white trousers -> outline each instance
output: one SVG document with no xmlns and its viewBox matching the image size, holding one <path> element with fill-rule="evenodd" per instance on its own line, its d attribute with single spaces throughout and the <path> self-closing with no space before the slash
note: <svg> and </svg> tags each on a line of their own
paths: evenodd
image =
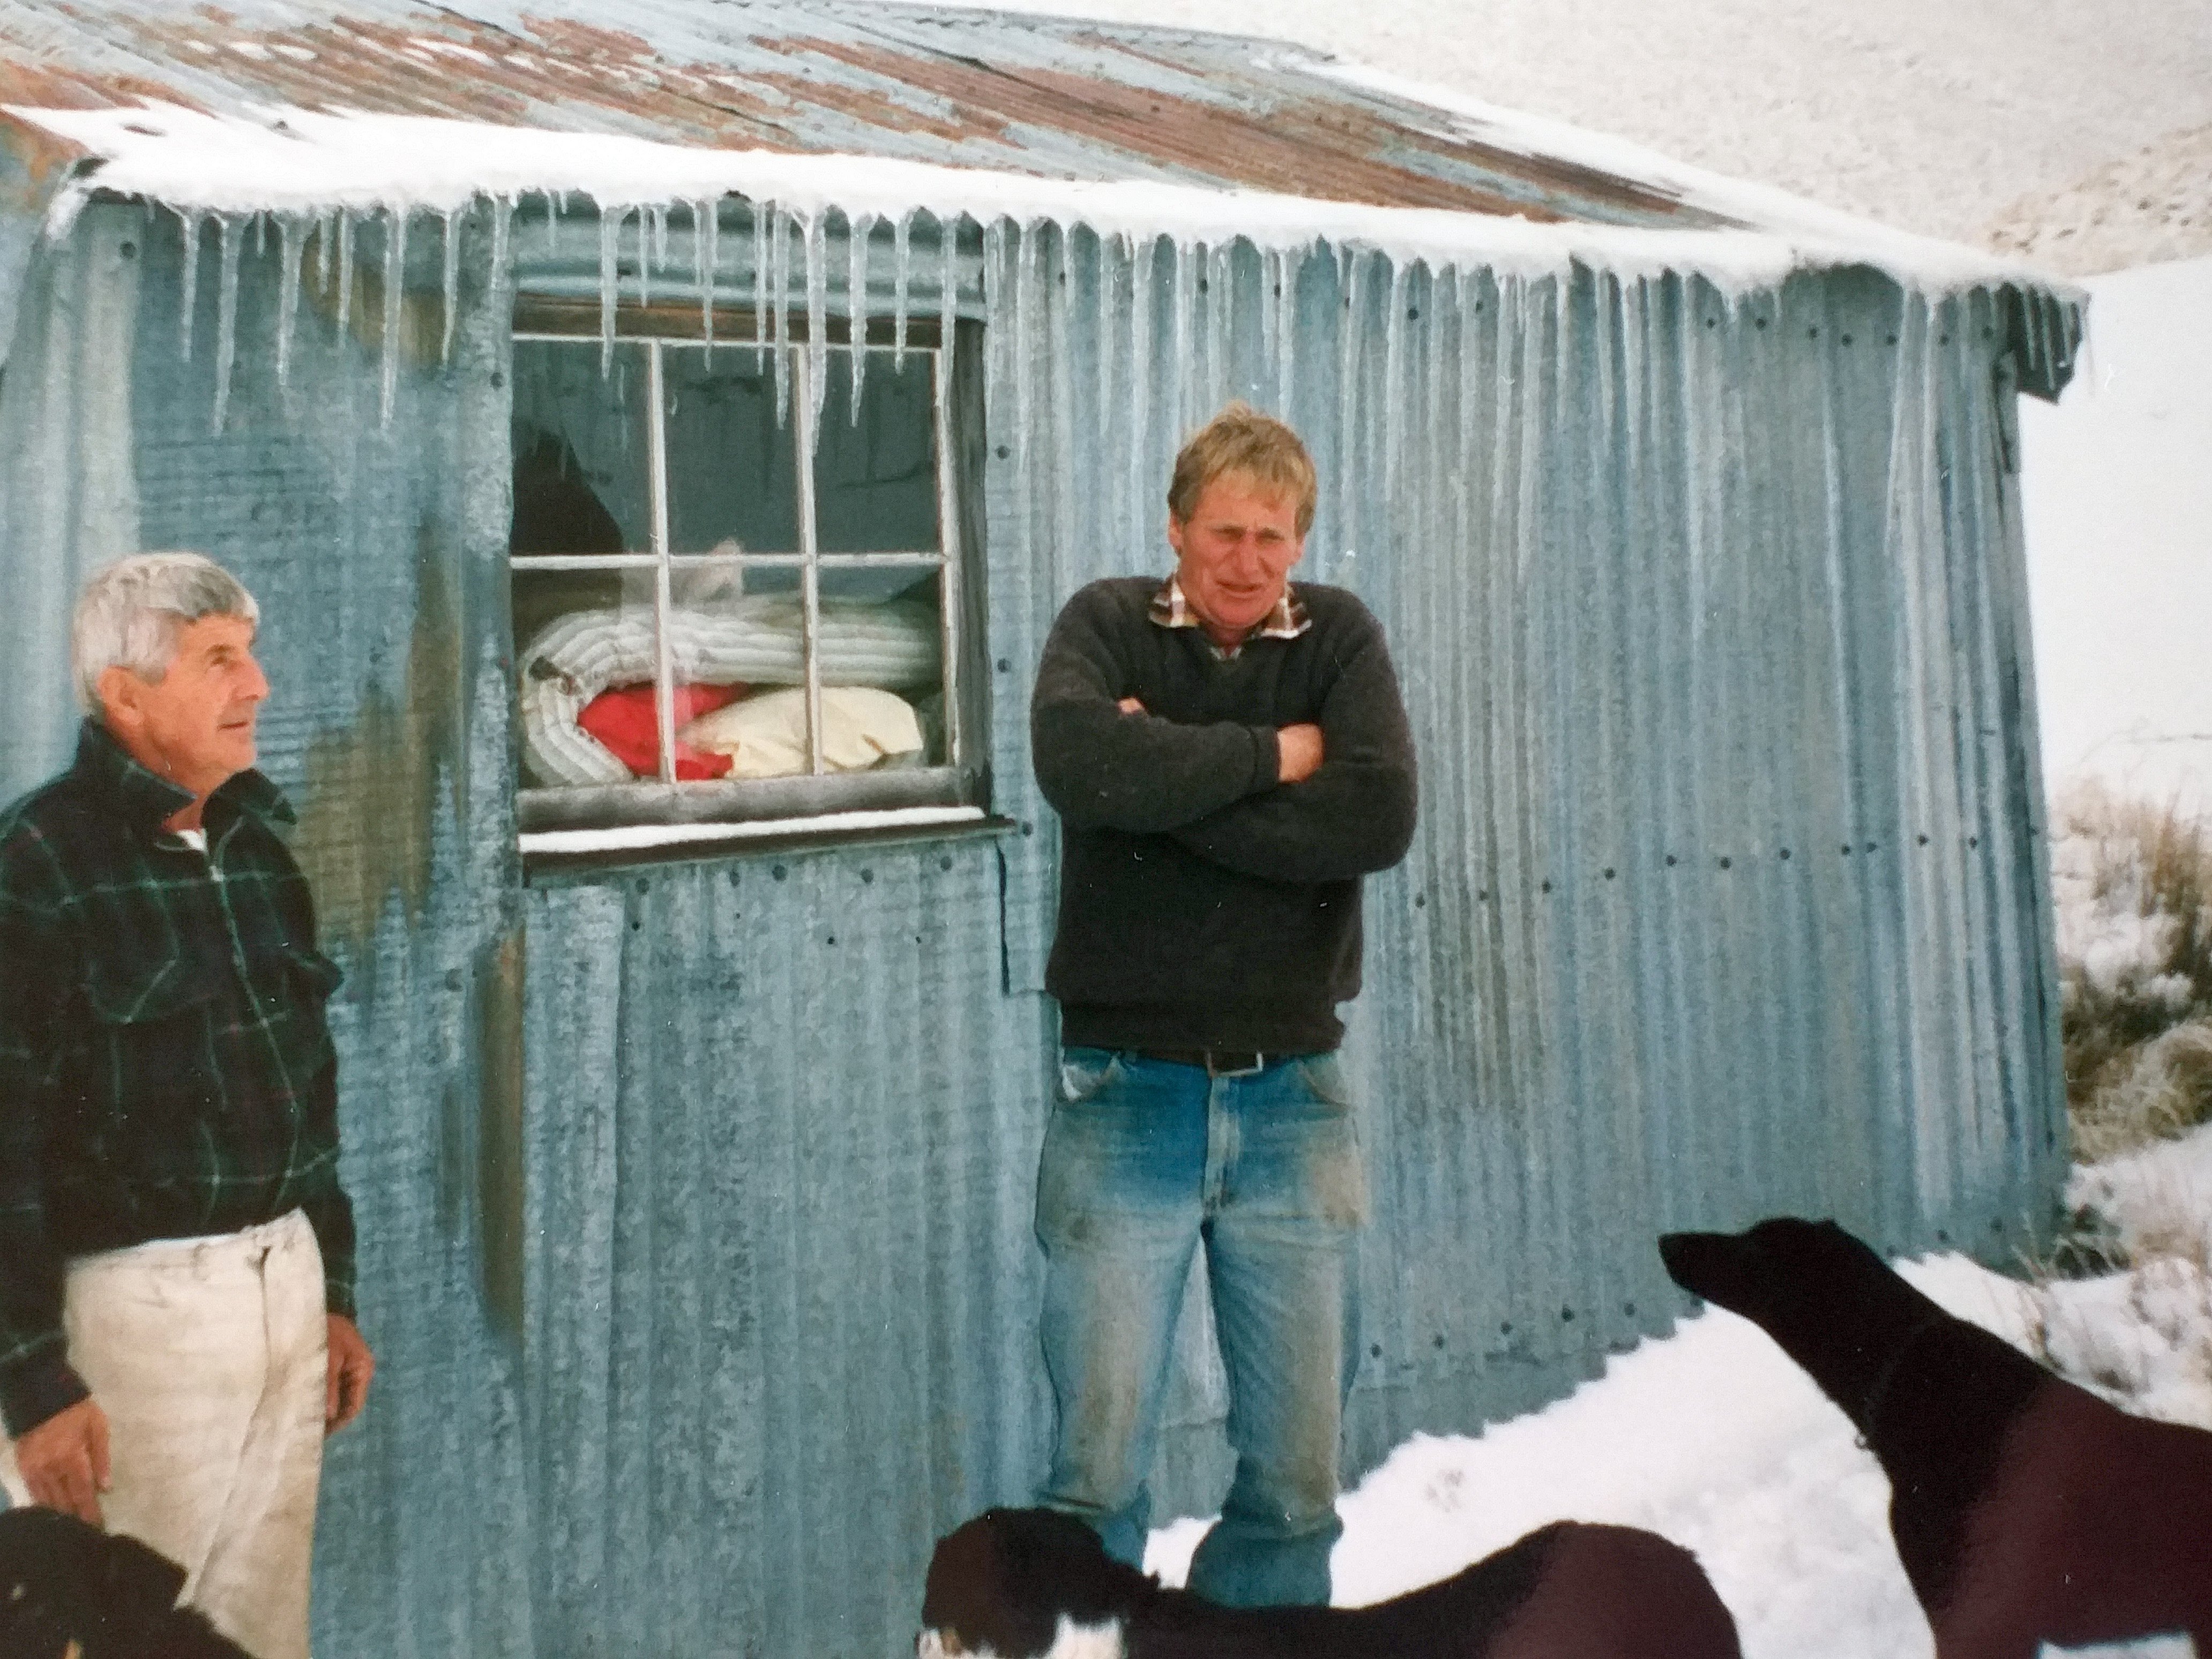
<svg viewBox="0 0 2212 1659">
<path fill-rule="evenodd" d="M 73 1260 L 67 1269 L 64 1318 L 68 1358 L 108 1419 L 112 1485 L 100 1497 L 108 1530 L 135 1536 L 181 1565 L 187 1575 L 181 1599 L 258 1659 L 307 1659 L 313 1534 L 322 1454 L 326 1382 L 325 1291 L 319 1252 L 306 1218 L 297 1211 L 269 1224 L 212 1238 L 163 1241 Z M 0 1466 L 12 1502 L 28 1502 L 10 1449 Z"/>
</svg>

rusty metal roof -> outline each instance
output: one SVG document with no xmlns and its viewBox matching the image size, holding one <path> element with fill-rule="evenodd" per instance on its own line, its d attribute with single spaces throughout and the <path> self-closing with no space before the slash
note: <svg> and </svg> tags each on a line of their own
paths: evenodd
<svg viewBox="0 0 2212 1659">
<path fill-rule="evenodd" d="M 0 15 L 0 106 L 99 107 L 155 101 L 233 115 L 275 106 L 445 118 L 567 131 L 618 133 L 708 148 L 871 154 L 1076 180 L 1150 179 L 1249 188 L 1328 200 L 1608 225 L 1697 230 L 1733 222 L 1652 184 L 1536 153 L 1504 131 L 1330 76 L 1328 58 L 1291 45 L 1215 34 L 969 10 L 826 0 L 539 0 L 527 5 L 247 0 L 227 6 L 149 6 L 144 0 L 10 0 Z M 33 172 L 69 159 L 67 145 L 0 114 L 0 140 Z"/>
</svg>

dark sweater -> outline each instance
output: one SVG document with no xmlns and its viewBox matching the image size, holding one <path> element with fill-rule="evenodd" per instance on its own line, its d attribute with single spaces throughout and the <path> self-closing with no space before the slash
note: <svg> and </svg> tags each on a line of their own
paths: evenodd
<svg viewBox="0 0 2212 1659">
<path fill-rule="evenodd" d="M 1357 994 L 1361 979 L 1360 876 L 1396 864 L 1408 848 L 1414 819 L 1415 775 L 1410 731 L 1380 626 L 1352 594 L 1328 586 L 1296 585 L 1313 625 L 1295 640 L 1252 639 L 1230 660 L 1217 659 L 1200 628 L 1169 629 L 1149 620 L 1157 578 L 1100 580 L 1077 592 L 1057 617 L 1040 662 L 1031 713 L 1034 763 L 1042 791 L 1062 818 L 1061 900 L 1046 987 L 1062 1006 L 1062 1041 L 1075 1045 L 1163 1048 L 1222 1048 L 1293 1053 L 1333 1050 L 1342 1038 L 1335 1006 Z M 1323 728 L 1324 764 L 1301 783 L 1279 784 L 1276 728 L 1309 721 Z M 1125 715 L 1116 704 L 1133 696 L 1147 712 Z"/>
</svg>

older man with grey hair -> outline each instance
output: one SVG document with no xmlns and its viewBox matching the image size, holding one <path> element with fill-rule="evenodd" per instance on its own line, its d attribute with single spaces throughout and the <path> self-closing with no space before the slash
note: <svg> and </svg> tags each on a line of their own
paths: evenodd
<svg viewBox="0 0 2212 1659">
<path fill-rule="evenodd" d="M 76 607 L 71 652 L 83 720 L 72 768 L 0 812 L 0 1410 L 10 1443 L 0 1468 L 12 1501 L 46 1505 L 138 1537 L 186 1569 L 184 1599 L 259 1659 L 305 1659 L 312 1540 L 323 1438 L 361 1410 L 374 1362 L 354 1323 L 352 1216 L 337 1175 L 335 1058 L 324 1014 L 338 970 L 318 951 L 307 885 L 276 831 L 290 809 L 254 765 L 258 708 L 270 690 L 253 654 L 258 607 L 235 578 L 197 553 L 153 553 L 124 560 L 92 577 Z"/>
</svg>

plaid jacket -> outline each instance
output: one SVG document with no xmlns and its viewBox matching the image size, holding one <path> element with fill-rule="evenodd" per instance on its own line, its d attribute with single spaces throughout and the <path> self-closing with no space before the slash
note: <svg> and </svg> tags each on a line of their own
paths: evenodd
<svg viewBox="0 0 2212 1659">
<path fill-rule="evenodd" d="M 191 797 L 132 761 L 97 722 L 84 723 L 73 768 L 0 813 L 0 1413 L 15 1436 L 87 1395 L 65 1358 L 60 1316 L 64 1266 L 71 1256 L 156 1239 L 228 1232 L 302 1208 L 322 1248 L 330 1310 L 353 1314 L 354 1241 L 350 1205 L 338 1182 L 334 1058 L 323 1011 L 340 971 L 317 951 L 308 886 L 270 823 L 293 818 L 282 794 L 256 770 L 236 775 L 207 800 L 205 856 L 161 828 Z"/>
</svg>

